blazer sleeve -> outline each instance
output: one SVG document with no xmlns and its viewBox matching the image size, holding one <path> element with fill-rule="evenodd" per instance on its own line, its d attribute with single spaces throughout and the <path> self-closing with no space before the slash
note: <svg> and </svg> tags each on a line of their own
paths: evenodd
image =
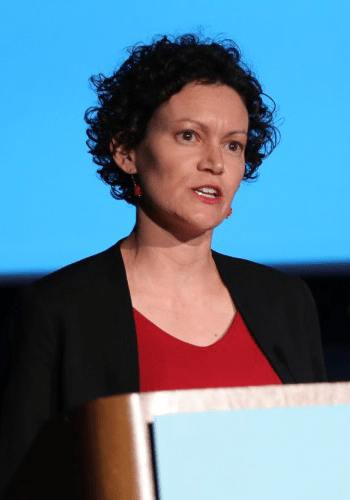
<svg viewBox="0 0 350 500">
<path fill-rule="evenodd" d="M 54 402 L 57 396 L 53 396 L 55 384 L 55 377 L 58 342 L 52 318 L 48 315 L 44 306 L 36 295 L 30 288 L 26 288 L 20 293 L 15 302 L 11 315 L 8 319 L 1 337 L 1 349 L 2 355 L 1 380 L 0 443 L 0 497 L 31 446 L 43 424 L 55 413 Z"/>
<path fill-rule="evenodd" d="M 324 358 L 321 339 L 321 334 L 317 310 L 313 297 L 308 287 L 303 280 L 298 280 L 302 285 L 304 296 L 304 302 L 305 306 L 304 313 L 304 320 L 306 336 L 305 340 L 307 346 L 313 377 L 313 381 L 318 382 L 327 381 L 327 377 L 324 362 Z"/>
</svg>

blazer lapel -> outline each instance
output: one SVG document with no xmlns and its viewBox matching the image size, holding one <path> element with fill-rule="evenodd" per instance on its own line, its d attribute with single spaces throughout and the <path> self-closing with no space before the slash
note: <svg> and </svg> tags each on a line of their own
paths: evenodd
<svg viewBox="0 0 350 500">
<path fill-rule="evenodd" d="M 288 366 L 287 359 L 280 344 L 279 340 L 283 332 L 279 332 L 279 326 L 274 322 L 273 313 L 264 307 L 264 297 L 260 297 L 254 296 L 253 281 L 244 268 L 240 264 L 240 259 L 230 258 L 213 251 L 212 254 L 220 275 L 224 283 L 228 289 L 235 305 L 243 318 L 252 336 L 280 378 L 283 383 L 293 383 L 298 382 Z"/>
<path fill-rule="evenodd" d="M 287 357 L 284 352 L 282 339 L 283 333 L 280 327 L 274 320 L 273 313 L 265 307 L 264 296 L 254 296 L 254 280 L 251 279 L 253 271 L 247 274 L 247 261 L 243 267 L 240 260 L 225 256 L 213 251 L 212 255 L 222 280 L 227 287 L 234 302 L 245 322 L 252 336 L 280 378 L 283 383 L 294 383 L 298 381 L 288 366 Z M 123 332 L 125 360 L 129 359 L 128 366 L 124 366 L 126 378 L 131 381 L 132 391 L 139 390 L 139 369 L 136 332 L 132 308 L 132 304 L 128 287 L 125 269 L 120 250 L 120 243 L 124 240 L 120 241 L 108 250 L 113 258 L 117 274 L 113 276 L 113 280 L 117 279 L 118 299 L 114 306 L 115 313 L 123 323 Z"/>
<path fill-rule="evenodd" d="M 108 265 L 110 285 L 108 289 L 110 293 L 109 302 L 107 309 L 108 321 L 112 328 L 113 336 L 115 340 L 115 349 L 112 349 L 111 356 L 116 356 L 113 365 L 113 370 L 118 370 L 118 377 L 122 382 L 123 392 L 135 392 L 139 391 L 139 366 L 137 342 L 137 338 L 131 299 L 127 279 L 125 268 L 120 249 L 120 243 L 124 240 L 120 240 L 113 246 L 107 250 L 109 261 Z M 115 331 L 120 333 L 116 336 Z"/>
</svg>

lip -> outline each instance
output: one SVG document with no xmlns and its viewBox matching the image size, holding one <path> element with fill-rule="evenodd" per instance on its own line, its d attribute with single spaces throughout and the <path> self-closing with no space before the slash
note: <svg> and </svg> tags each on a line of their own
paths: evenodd
<svg viewBox="0 0 350 500">
<path fill-rule="evenodd" d="M 203 185 L 193 188 L 189 190 L 192 191 L 194 195 L 204 203 L 209 204 L 217 204 L 221 202 L 223 198 L 223 196 L 221 190 L 218 186 L 214 185 L 212 185 L 206 184 L 208 185 Z M 214 198 L 205 197 L 200 195 L 195 191 L 204 187 L 209 188 L 215 189 L 218 193 L 218 196 Z"/>
</svg>

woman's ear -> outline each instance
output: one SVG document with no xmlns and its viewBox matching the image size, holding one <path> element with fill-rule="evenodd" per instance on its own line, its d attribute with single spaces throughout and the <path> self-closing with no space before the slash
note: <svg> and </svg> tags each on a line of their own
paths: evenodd
<svg viewBox="0 0 350 500">
<path fill-rule="evenodd" d="M 110 147 L 111 153 L 112 151 L 113 156 L 112 156 L 115 162 L 125 173 L 130 174 L 136 174 L 137 172 L 135 161 L 136 156 L 134 150 L 127 151 L 123 145 L 116 146 L 112 140 Z"/>
</svg>

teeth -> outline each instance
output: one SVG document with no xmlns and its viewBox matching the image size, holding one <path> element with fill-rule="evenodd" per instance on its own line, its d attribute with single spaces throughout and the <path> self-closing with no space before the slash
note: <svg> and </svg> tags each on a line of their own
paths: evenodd
<svg viewBox="0 0 350 500">
<path fill-rule="evenodd" d="M 203 191 L 196 190 L 196 192 L 202 196 L 210 198 L 215 198 L 216 196 L 215 194 L 211 194 L 202 192 Z"/>
<path fill-rule="evenodd" d="M 202 188 L 194 190 L 199 194 L 208 197 L 215 197 L 219 194 L 217 194 L 217 190 L 213 188 L 204 187 Z"/>
<path fill-rule="evenodd" d="M 216 189 L 212 188 L 204 187 L 202 188 L 199 189 L 199 190 L 205 193 L 211 194 L 215 194 L 217 193 Z"/>
</svg>

